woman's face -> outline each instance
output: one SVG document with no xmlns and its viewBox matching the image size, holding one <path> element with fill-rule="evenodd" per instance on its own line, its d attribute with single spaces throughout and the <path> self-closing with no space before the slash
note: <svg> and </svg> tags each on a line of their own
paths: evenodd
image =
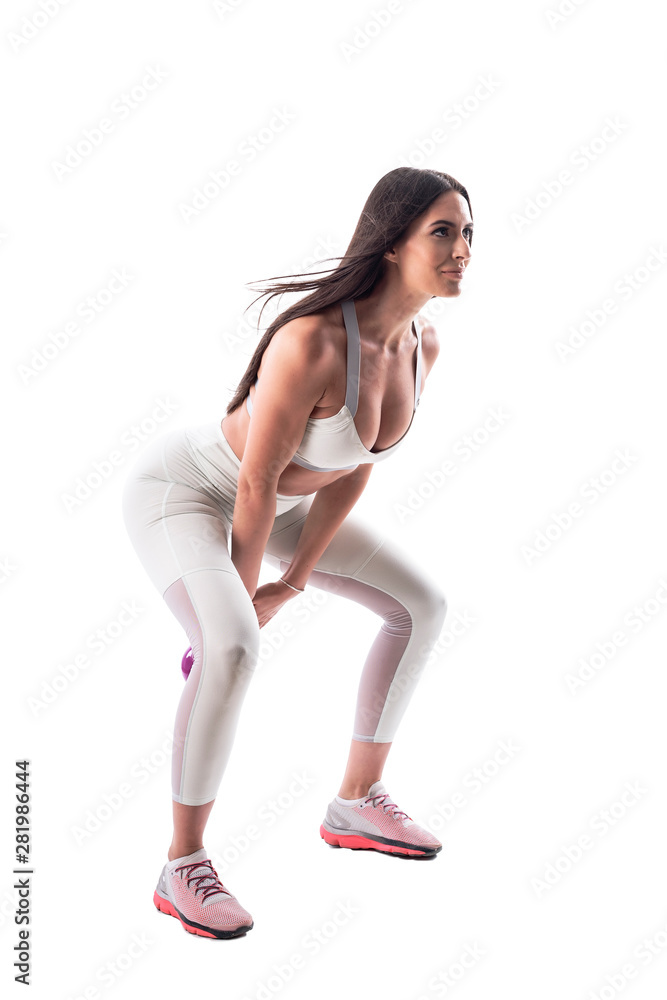
<svg viewBox="0 0 667 1000">
<path fill-rule="evenodd" d="M 463 276 L 471 258 L 472 223 L 466 199 L 456 191 L 448 191 L 434 200 L 425 212 L 413 221 L 399 243 L 395 244 L 393 260 L 399 265 L 401 277 L 408 288 L 431 296 L 446 297 L 457 297 L 460 293 Z"/>
</svg>

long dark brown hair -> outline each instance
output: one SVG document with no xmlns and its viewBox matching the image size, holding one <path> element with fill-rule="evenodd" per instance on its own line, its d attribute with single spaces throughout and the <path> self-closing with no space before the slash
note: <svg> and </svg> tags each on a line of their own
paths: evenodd
<svg viewBox="0 0 667 1000">
<path fill-rule="evenodd" d="M 362 299 L 368 296 L 384 273 L 385 263 L 383 255 L 407 229 L 413 220 L 422 214 L 433 200 L 448 191 L 456 191 L 466 199 L 472 217 L 469 195 L 464 186 L 449 174 L 435 170 L 399 166 L 385 174 L 374 186 L 364 206 L 349 245 L 342 257 L 326 259 L 341 261 L 330 273 L 319 271 L 309 274 L 286 275 L 247 283 L 247 285 L 272 283 L 251 303 L 248 309 L 259 299 L 268 296 L 259 314 L 258 325 L 264 308 L 273 297 L 287 292 L 314 291 L 280 313 L 264 333 L 226 410 L 229 415 L 242 404 L 255 380 L 264 351 L 277 330 L 292 319 L 317 312 L 330 305 L 348 299 Z"/>
</svg>

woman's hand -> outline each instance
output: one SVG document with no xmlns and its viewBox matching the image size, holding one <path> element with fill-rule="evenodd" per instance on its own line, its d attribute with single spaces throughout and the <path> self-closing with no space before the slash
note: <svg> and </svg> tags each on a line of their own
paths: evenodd
<svg viewBox="0 0 667 1000">
<path fill-rule="evenodd" d="M 274 581 L 258 587 L 252 600 L 257 616 L 260 629 L 275 615 L 282 605 L 292 598 L 297 596 L 297 593 L 281 581 Z"/>
</svg>

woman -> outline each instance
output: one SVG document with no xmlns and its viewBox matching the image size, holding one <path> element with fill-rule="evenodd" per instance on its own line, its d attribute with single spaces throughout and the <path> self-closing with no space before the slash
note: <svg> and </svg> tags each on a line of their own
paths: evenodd
<svg viewBox="0 0 667 1000">
<path fill-rule="evenodd" d="M 190 639 L 193 660 L 176 716 L 172 762 L 173 838 L 153 899 L 158 909 L 177 917 L 188 932 L 219 938 L 241 935 L 254 926 L 251 916 L 220 881 L 203 847 L 203 832 L 227 762 L 247 686 L 258 659 L 260 629 L 308 584 L 353 599 L 385 619 L 362 670 L 349 758 L 341 786 L 328 808 L 319 833 L 329 845 L 432 858 L 442 845 L 394 803 L 380 780 L 390 745 L 419 675 L 442 628 L 447 603 L 439 588 L 412 559 L 363 522 L 348 516 L 368 481 L 374 463 L 390 456 L 411 427 L 423 385 L 439 351 L 435 328 L 419 319 L 418 312 L 431 297 L 456 297 L 470 256 L 472 217 L 467 190 L 451 176 L 434 170 L 400 167 L 384 175 L 371 192 L 345 255 L 330 275 L 274 284 L 262 294 L 313 290 L 275 319 L 260 341 L 221 422 L 166 433 L 152 443 L 139 458 L 124 488 L 123 511 L 128 533 L 145 568 Z M 263 558 L 281 574 L 278 580 L 257 587 Z"/>
</svg>

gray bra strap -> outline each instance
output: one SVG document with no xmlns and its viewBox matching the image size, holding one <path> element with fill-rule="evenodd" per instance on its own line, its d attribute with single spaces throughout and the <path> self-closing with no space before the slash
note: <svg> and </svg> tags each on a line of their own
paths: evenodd
<svg viewBox="0 0 667 1000">
<path fill-rule="evenodd" d="M 354 302 L 350 300 L 343 300 L 341 304 L 347 336 L 347 379 L 345 405 L 354 417 L 358 406 L 360 365 L 360 337 Z"/>
<path fill-rule="evenodd" d="M 417 334 L 418 341 L 415 382 L 415 399 L 414 408 L 416 409 L 419 403 L 421 384 L 422 358 L 422 348 L 421 325 L 419 321 L 415 320 L 414 324 Z"/>
</svg>

